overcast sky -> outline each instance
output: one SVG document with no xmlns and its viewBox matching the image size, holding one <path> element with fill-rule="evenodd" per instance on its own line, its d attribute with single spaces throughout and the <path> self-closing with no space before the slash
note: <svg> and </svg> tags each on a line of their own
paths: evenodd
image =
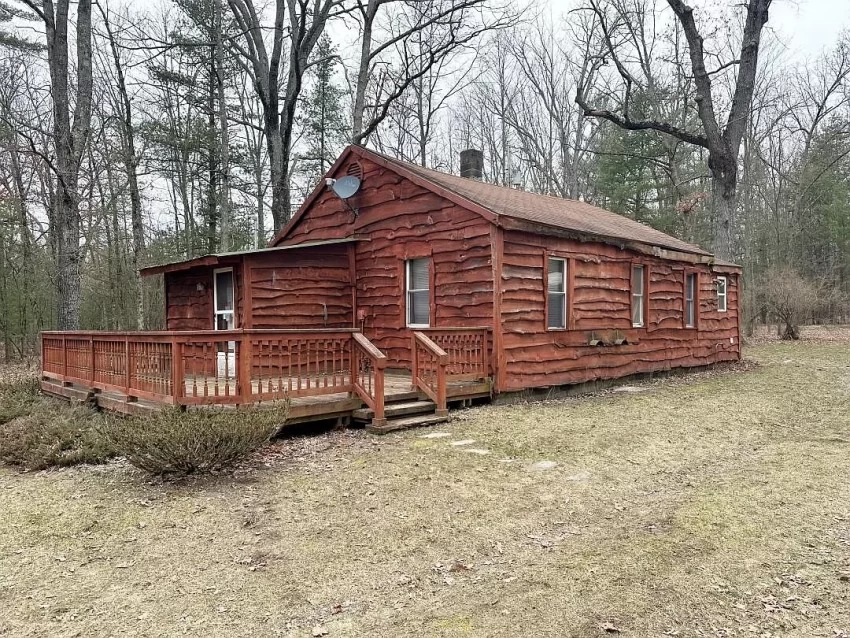
<svg viewBox="0 0 850 638">
<path fill-rule="evenodd" d="M 826 47 L 830 47 L 835 43 L 840 32 L 850 29 L 850 0 L 773 0 L 769 16 L 768 28 L 773 29 L 780 40 L 789 48 L 788 52 L 792 57 L 807 58 L 814 57 Z M 739 4 L 741 0 L 686 0 L 697 9 L 698 20 L 700 9 L 709 11 L 713 15 L 724 12 L 730 5 Z M 565 12 L 576 5 L 577 0 L 549 0 L 556 14 Z M 520 4 L 524 0 L 514 0 Z"/>
</svg>

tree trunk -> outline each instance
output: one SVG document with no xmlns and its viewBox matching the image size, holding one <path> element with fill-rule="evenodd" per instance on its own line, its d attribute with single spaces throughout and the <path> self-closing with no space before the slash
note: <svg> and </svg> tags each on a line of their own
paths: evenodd
<svg viewBox="0 0 850 638">
<path fill-rule="evenodd" d="M 57 184 L 55 206 L 55 230 L 58 235 L 57 248 L 57 323 L 60 330 L 78 330 L 81 299 L 81 263 L 78 182 L 83 152 L 88 143 L 91 115 L 92 73 L 91 24 L 91 0 L 80 0 L 78 4 L 76 44 L 77 48 L 77 86 L 73 125 L 70 117 L 68 46 L 69 0 L 59 0 L 55 10 L 52 0 L 45 0 L 43 4 L 54 118 L 55 170 Z"/>
<path fill-rule="evenodd" d="M 737 202 L 737 167 L 731 170 L 716 165 L 710 160 L 712 175 L 712 203 L 713 217 L 712 221 L 713 237 L 712 244 L 715 256 L 723 260 L 734 261 L 735 257 L 735 218 Z"/>
<path fill-rule="evenodd" d="M 373 22 L 377 5 L 376 0 L 370 0 L 364 16 L 363 30 L 361 36 L 361 51 L 357 79 L 355 89 L 352 134 L 351 142 L 358 145 L 363 142 L 362 138 L 366 91 L 368 84 L 371 55 L 372 35 Z"/>
<path fill-rule="evenodd" d="M 224 84 L 224 46 L 222 32 L 222 11 L 221 0 L 216 0 L 216 53 L 215 57 L 218 103 L 219 135 L 219 159 L 221 179 L 219 210 L 221 239 L 220 247 L 224 252 L 232 249 L 231 240 L 230 195 L 230 161 L 229 136 Z"/>
</svg>

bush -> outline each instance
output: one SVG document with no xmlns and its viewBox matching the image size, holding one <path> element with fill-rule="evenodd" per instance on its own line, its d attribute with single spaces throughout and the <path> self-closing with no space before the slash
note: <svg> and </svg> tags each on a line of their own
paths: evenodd
<svg viewBox="0 0 850 638">
<path fill-rule="evenodd" d="M 180 476 L 192 473 L 204 473 L 224 468 L 266 443 L 286 420 L 288 412 L 288 403 L 280 407 L 235 409 L 213 408 L 182 411 L 178 408 L 169 408 L 152 415 L 110 423 L 103 433 L 114 449 L 134 466 L 154 475 Z"/>
<path fill-rule="evenodd" d="M 19 417 L 30 414 L 35 405 L 46 399 L 40 394 L 39 383 L 37 379 L 33 378 L 19 381 L 0 383 L 0 425 L 3 425 Z"/>
<path fill-rule="evenodd" d="M 40 394 L 37 380 L 0 384 L 0 462 L 32 470 L 38 470 L 56 466 L 65 466 L 83 463 L 102 463 L 114 454 L 108 442 L 99 433 L 100 426 L 106 418 L 85 407 L 73 407 L 48 398 Z"/>
<path fill-rule="evenodd" d="M 762 307 L 779 322 L 779 336 L 784 340 L 798 340 L 800 336 L 800 326 L 810 319 L 821 298 L 829 292 L 826 287 L 805 278 L 793 269 L 781 268 L 770 272 L 764 276 L 760 286 Z"/>
</svg>

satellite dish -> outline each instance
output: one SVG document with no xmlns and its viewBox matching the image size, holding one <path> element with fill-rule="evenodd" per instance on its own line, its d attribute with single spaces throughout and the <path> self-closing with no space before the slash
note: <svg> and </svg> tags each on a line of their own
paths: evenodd
<svg viewBox="0 0 850 638">
<path fill-rule="evenodd" d="M 331 187 L 334 193 L 341 199 L 345 200 L 356 194 L 360 187 L 361 183 L 357 177 L 353 176 L 348 176 L 335 180 Z"/>
</svg>

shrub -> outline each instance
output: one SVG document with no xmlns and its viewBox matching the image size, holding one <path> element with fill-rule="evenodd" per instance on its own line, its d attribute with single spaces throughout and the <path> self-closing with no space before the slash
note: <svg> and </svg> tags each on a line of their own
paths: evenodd
<svg viewBox="0 0 850 638">
<path fill-rule="evenodd" d="M 33 378 L 17 381 L 0 383 L 0 425 L 6 424 L 14 419 L 29 414 L 34 406 L 44 401 L 45 397 L 40 394 L 38 380 Z"/>
<path fill-rule="evenodd" d="M 770 272 L 764 276 L 760 286 L 761 302 L 764 309 L 778 320 L 779 336 L 784 340 L 798 340 L 800 336 L 800 326 L 811 318 L 820 298 L 828 292 L 826 287 L 805 278 L 793 269 L 781 268 Z"/>
<path fill-rule="evenodd" d="M 125 456 L 132 465 L 154 475 L 180 476 L 192 473 L 204 473 L 223 468 L 235 462 L 266 443 L 286 420 L 288 412 L 288 403 L 278 407 L 234 409 L 216 408 L 182 411 L 177 408 L 169 408 L 149 416 L 112 422 L 104 430 L 104 434 L 119 455 Z"/>
<path fill-rule="evenodd" d="M 0 462 L 33 470 L 84 463 L 101 463 L 114 455 L 108 443 L 99 433 L 99 427 L 106 417 L 82 406 L 74 407 L 40 395 L 37 379 L 0 385 Z"/>
</svg>

